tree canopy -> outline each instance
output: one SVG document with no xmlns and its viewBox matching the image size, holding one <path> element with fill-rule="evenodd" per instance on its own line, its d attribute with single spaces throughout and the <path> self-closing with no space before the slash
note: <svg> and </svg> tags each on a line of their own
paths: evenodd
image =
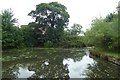
<svg viewBox="0 0 120 80">
<path fill-rule="evenodd" d="M 57 2 L 52 2 L 48 3 L 43 3 L 36 5 L 36 10 L 32 10 L 28 15 L 32 16 L 35 20 L 36 21 L 31 23 L 32 27 L 34 27 L 38 34 L 39 34 L 38 37 L 39 39 L 43 40 L 42 43 L 47 41 L 51 41 L 51 42 L 55 43 L 59 41 L 60 41 L 62 35 L 65 27 L 68 25 L 69 19 L 69 15 L 67 11 L 66 12 L 67 8 L 65 6 Z M 44 40 L 43 38 L 44 36 Z"/>
</svg>

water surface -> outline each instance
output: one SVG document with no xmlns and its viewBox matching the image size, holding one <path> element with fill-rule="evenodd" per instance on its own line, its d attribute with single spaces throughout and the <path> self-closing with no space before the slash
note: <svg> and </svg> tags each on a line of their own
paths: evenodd
<svg viewBox="0 0 120 80">
<path fill-rule="evenodd" d="M 98 59 L 94 57 L 89 57 L 89 51 L 85 49 L 42 49 L 37 48 L 33 49 L 27 49 L 15 50 L 11 50 L 3 51 L 2 57 L 3 55 L 2 62 L 2 77 L 5 78 L 119 78 L 120 74 L 118 71 L 120 70 L 120 66 L 114 64 L 103 60 L 102 59 Z"/>
</svg>

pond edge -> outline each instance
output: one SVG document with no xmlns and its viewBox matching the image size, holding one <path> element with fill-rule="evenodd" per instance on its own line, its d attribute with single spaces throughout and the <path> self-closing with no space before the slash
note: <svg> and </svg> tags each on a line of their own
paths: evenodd
<svg viewBox="0 0 120 80">
<path fill-rule="evenodd" d="M 94 56 L 98 58 L 100 58 L 113 63 L 120 66 L 120 60 L 112 57 L 110 56 L 104 55 L 96 52 L 95 54 L 93 51 L 89 50 L 90 54 L 90 56 Z"/>
</svg>

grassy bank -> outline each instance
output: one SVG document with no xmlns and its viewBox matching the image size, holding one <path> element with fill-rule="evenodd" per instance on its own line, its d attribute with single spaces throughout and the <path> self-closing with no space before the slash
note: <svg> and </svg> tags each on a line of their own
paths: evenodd
<svg viewBox="0 0 120 80">
<path fill-rule="evenodd" d="M 90 49 L 90 52 L 94 55 L 100 55 L 109 57 L 113 58 L 118 59 L 120 60 L 120 53 L 116 52 L 108 51 L 103 49 L 97 48 L 93 49 Z"/>
</svg>

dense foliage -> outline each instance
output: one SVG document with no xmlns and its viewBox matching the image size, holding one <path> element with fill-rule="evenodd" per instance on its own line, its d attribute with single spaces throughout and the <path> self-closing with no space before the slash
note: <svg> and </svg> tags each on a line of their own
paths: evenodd
<svg viewBox="0 0 120 80">
<path fill-rule="evenodd" d="M 71 29 L 67 32 L 68 36 L 67 34 L 66 36 L 64 29 L 67 27 L 69 20 L 69 15 L 67 11 L 66 12 L 67 8 L 65 6 L 59 3 L 55 2 L 50 2 L 52 3 L 43 3 L 36 5 L 36 10 L 32 10 L 28 15 L 33 17 L 36 20 L 33 22 L 31 22 L 27 25 L 22 25 L 19 27 L 15 26 L 15 24 L 17 21 L 17 19 L 13 18 L 13 13 L 11 9 L 5 10 L 3 11 L 1 15 L 2 25 L 2 48 L 5 49 L 15 48 L 30 47 L 81 47 L 82 43 L 79 36 L 76 35 L 81 32 L 81 28 L 83 28 L 78 24 L 74 24 Z M 68 34 L 68 33 L 72 33 L 70 34 Z M 75 36 L 70 36 L 73 35 Z"/>
<path fill-rule="evenodd" d="M 62 40 L 59 44 L 61 47 L 66 48 L 79 48 L 87 46 L 83 43 L 82 38 L 82 36 L 72 35 L 64 35 L 63 39 Z"/>
<path fill-rule="evenodd" d="M 119 44 L 120 38 L 120 34 L 119 36 L 120 29 L 118 25 L 120 24 L 120 12 L 116 13 L 111 13 L 104 18 L 97 18 L 92 21 L 91 28 L 85 32 L 84 36 L 80 36 L 79 34 L 83 33 L 82 28 L 83 27 L 79 24 L 75 24 L 69 29 L 68 30 L 67 26 L 69 22 L 69 17 L 70 17 L 65 6 L 59 3 L 55 2 L 52 2 L 48 3 L 43 3 L 36 5 L 36 9 L 31 11 L 28 15 L 33 17 L 35 21 L 33 22 L 31 22 L 27 25 L 23 25 L 19 27 L 15 26 L 15 24 L 17 21 L 17 19 L 13 18 L 13 13 L 11 9 L 5 10 L 0 15 L 0 29 L 2 26 L 2 35 L 2 48 L 5 49 L 27 47 L 62 47 L 67 48 L 72 47 L 76 47 L 93 46 L 101 48 L 108 50 L 116 51 L 120 51 L 120 42 Z M 67 30 L 64 29 L 67 28 Z"/>
<path fill-rule="evenodd" d="M 118 24 L 118 13 L 111 13 L 105 18 L 99 18 L 99 19 L 97 18 L 94 20 L 93 21 L 91 25 L 92 25 L 91 29 L 86 31 L 85 35 L 85 39 L 84 40 L 87 45 L 92 45 L 96 47 L 102 48 L 108 50 L 116 51 L 120 51 L 119 48 L 120 50 L 120 45 L 119 41 L 120 39 L 120 35 L 118 34 L 120 30 L 117 28 L 119 27 Z"/>
<path fill-rule="evenodd" d="M 37 41 L 35 34 L 35 32 L 30 26 L 26 25 L 22 25 L 20 29 L 20 31 L 22 34 L 21 38 L 22 37 L 23 38 L 23 42 L 25 47 L 35 47 L 37 44 L 36 39 Z"/>
<path fill-rule="evenodd" d="M 21 32 L 18 30 L 20 29 L 13 24 L 17 22 L 17 19 L 13 18 L 13 13 L 11 9 L 7 9 L 9 10 L 5 10 L 3 11 L 1 17 L 2 15 L 2 48 L 13 48 L 17 47 L 17 48 L 23 45 L 22 44 L 21 42 L 22 42 Z"/>
<path fill-rule="evenodd" d="M 64 28 L 68 25 L 69 19 L 69 15 L 67 11 L 66 12 L 67 8 L 65 6 L 59 3 L 55 2 L 50 2 L 52 3 L 43 3 L 36 5 L 36 10 L 32 10 L 28 15 L 33 16 L 31 17 L 35 18 L 35 22 L 30 23 L 31 27 L 33 27 L 36 31 L 35 30 L 38 40 L 38 44 L 43 44 L 44 46 L 44 42 L 46 45 L 46 43 L 50 43 L 55 45 L 60 41 L 64 31 Z"/>
<path fill-rule="evenodd" d="M 12 10 L 8 9 L 9 10 L 4 10 L 2 13 L 2 26 L 1 24 L 2 28 L 2 48 L 5 49 L 15 48 L 28 47 L 34 46 L 35 44 L 34 32 L 33 31 L 30 27 L 26 26 L 21 26 L 21 28 L 20 28 L 16 26 L 15 25 L 16 21 L 17 23 L 17 19 L 13 18 L 13 14 Z"/>
</svg>

